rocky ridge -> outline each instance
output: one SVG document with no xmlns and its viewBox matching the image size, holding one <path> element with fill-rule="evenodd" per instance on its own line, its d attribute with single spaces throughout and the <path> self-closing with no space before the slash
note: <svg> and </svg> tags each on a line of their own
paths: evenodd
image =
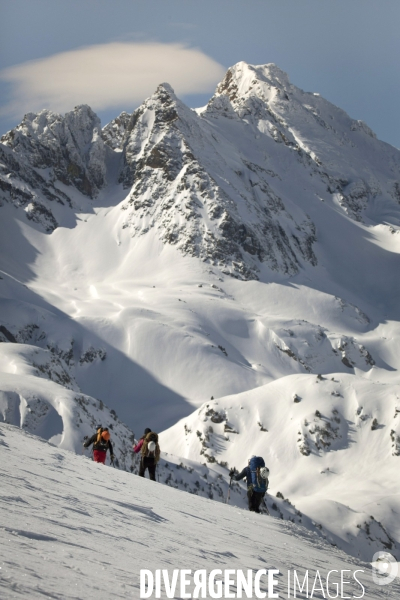
<svg viewBox="0 0 400 600">
<path fill-rule="evenodd" d="M 299 160 L 311 168 L 314 175 L 318 175 L 325 181 L 329 194 L 336 194 L 340 205 L 352 219 L 369 222 L 368 207 L 375 200 L 386 202 L 392 200 L 399 202 L 400 155 L 398 150 L 376 139 L 376 135 L 363 121 L 352 119 L 344 111 L 325 100 L 317 93 L 308 93 L 291 84 L 286 73 L 273 64 L 255 66 L 240 62 L 229 69 L 224 79 L 219 85 L 207 111 L 212 107 L 221 113 L 221 106 L 215 101 L 228 98 L 231 106 L 238 117 L 252 123 L 259 131 L 298 153 Z M 226 115 L 230 111 L 224 106 L 222 110 Z"/>
<path fill-rule="evenodd" d="M 135 237 L 145 235 L 152 229 L 163 243 L 173 245 L 183 254 L 193 256 L 220 268 L 224 273 L 243 279 L 257 279 L 262 266 L 287 276 L 295 274 L 308 265 L 315 266 L 318 261 L 315 245 L 318 233 L 300 198 L 304 193 L 339 207 L 352 218 L 369 224 L 377 202 L 396 214 L 394 229 L 399 222 L 400 152 L 377 140 L 366 125 L 352 119 L 318 95 L 306 93 L 291 84 L 286 75 L 274 65 L 255 66 L 240 63 L 229 69 L 205 110 L 193 111 L 180 102 L 169 85 L 164 84 L 131 115 L 125 112 L 101 129 L 99 119 L 88 106 L 79 106 L 63 117 L 47 110 L 26 114 L 21 124 L 0 139 L 0 202 L 11 202 L 48 233 L 63 223 L 64 213 L 57 205 L 77 213 L 85 197 L 94 202 L 100 191 L 117 184 L 127 192 L 119 207 L 126 212 L 122 226 Z M 110 160 L 120 164 L 115 174 L 107 175 Z"/>
<path fill-rule="evenodd" d="M 257 277 L 258 264 L 265 262 L 271 269 L 289 274 L 297 273 L 301 261 L 317 262 L 312 249 L 316 229 L 304 213 L 298 223 L 286 209 L 283 202 L 269 184 L 263 167 L 240 159 L 236 148 L 231 147 L 228 155 L 223 155 L 214 141 L 215 135 L 205 119 L 201 119 L 178 100 L 169 86 L 165 84 L 159 87 L 155 95 L 147 101 L 133 114 L 129 134 L 124 146 L 125 164 L 120 177 L 123 185 L 131 189 L 124 207 L 128 211 L 124 226 L 133 228 L 136 235 L 141 235 L 156 226 L 163 241 L 177 246 L 183 253 L 198 257 L 221 268 L 224 273 L 247 279 Z"/>
<path fill-rule="evenodd" d="M 0 201 L 7 201 L 24 210 L 28 219 L 41 225 L 46 232 L 51 232 L 59 225 L 54 215 L 54 203 L 65 205 L 72 209 L 76 208 L 67 189 L 73 187 L 84 195 L 93 199 L 106 184 L 106 148 L 101 135 L 100 120 L 88 106 L 83 105 L 77 107 L 63 117 L 48 110 L 44 110 L 37 114 L 31 113 L 26 114 L 21 124 L 1 138 L 0 151 Z"/>
</svg>

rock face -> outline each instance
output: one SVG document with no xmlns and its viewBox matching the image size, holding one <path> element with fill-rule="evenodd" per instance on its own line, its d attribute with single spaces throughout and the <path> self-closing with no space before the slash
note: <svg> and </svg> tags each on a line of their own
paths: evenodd
<svg viewBox="0 0 400 600">
<path fill-rule="evenodd" d="M 25 116 L 21 124 L 1 138 L 0 154 L 1 166 L 0 177 L 1 199 L 7 200 L 24 209 L 28 218 L 42 225 L 46 231 L 52 232 L 57 226 L 57 222 L 53 214 L 52 203 L 56 202 L 73 206 L 70 196 L 60 184 L 75 188 L 84 195 L 93 199 L 106 184 L 105 146 L 101 134 L 100 120 L 87 105 L 77 107 L 63 117 L 45 109 L 37 114 L 29 113 Z"/>
<path fill-rule="evenodd" d="M 369 224 L 374 212 L 373 205 L 377 202 L 399 201 L 400 153 L 397 149 L 377 140 L 375 134 L 364 122 L 350 118 L 345 112 L 314 93 L 305 92 L 290 83 L 287 75 L 274 64 L 254 66 L 241 62 L 229 69 L 224 79 L 217 88 L 215 96 L 209 104 L 208 111 L 214 104 L 214 112 L 230 113 L 226 108 L 216 104 L 216 99 L 228 99 L 236 115 L 256 127 L 259 131 L 296 152 L 306 168 L 311 166 L 311 172 L 325 181 L 327 191 L 351 218 Z"/>
<path fill-rule="evenodd" d="M 127 192 L 120 206 L 125 212 L 122 228 L 130 230 L 132 236 L 142 236 L 151 231 L 165 244 L 173 245 L 181 252 L 218 267 L 225 273 L 242 279 L 256 279 L 262 268 L 292 276 L 308 265 L 315 266 L 318 260 L 314 245 L 319 233 L 307 212 L 311 202 L 321 201 L 368 225 L 383 222 L 385 211 L 395 215 L 390 222 L 399 224 L 400 152 L 376 139 L 371 130 L 316 94 L 306 93 L 290 84 L 287 75 L 274 65 L 255 66 L 239 63 L 229 70 L 205 109 L 193 111 L 180 102 L 169 85 L 164 84 L 131 115 L 124 112 L 101 130 L 99 120 L 88 106 L 80 106 L 63 117 L 48 111 L 26 115 L 22 124 L 2 137 L 0 149 L 0 201 L 7 201 L 24 210 L 27 217 L 51 232 L 59 225 L 55 203 L 77 209 L 76 198 L 95 198 L 105 188 L 111 205 L 116 184 Z"/>
<path fill-rule="evenodd" d="M 240 140 L 226 148 L 227 140 L 213 131 L 213 125 L 207 119 L 207 114 L 201 118 L 181 103 L 166 83 L 132 115 L 124 145 L 123 158 L 124 162 L 119 181 L 130 191 L 123 207 L 126 211 L 125 227 L 132 228 L 134 235 L 142 235 L 154 227 L 159 231 L 160 238 L 166 243 L 176 245 L 183 253 L 198 257 L 222 268 L 225 273 L 246 279 L 257 277 L 258 264 L 265 262 L 271 269 L 290 274 L 296 273 L 302 260 L 317 264 L 312 247 L 315 237 L 315 229 L 308 216 L 300 211 L 294 216 L 288 212 L 282 199 L 273 189 L 269 182 L 271 177 L 266 168 L 241 155 Z"/>
<path fill-rule="evenodd" d="M 123 111 L 118 117 L 114 119 L 104 127 L 101 133 L 102 137 L 104 141 L 108 146 L 114 150 L 120 149 L 126 134 L 126 131 L 130 121 L 131 115 Z"/>
</svg>

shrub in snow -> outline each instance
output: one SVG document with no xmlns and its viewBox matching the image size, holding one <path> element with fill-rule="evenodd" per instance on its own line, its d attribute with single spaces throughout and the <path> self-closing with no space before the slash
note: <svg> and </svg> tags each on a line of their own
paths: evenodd
<svg viewBox="0 0 400 600">
<path fill-rule="evenodd" d="M 377 420 L 378 419 L 374 418 L 372 423 L 371 428 L 372 431 L 378 429 L 379 425 Z"/>
<path fill-rule="evenodd" d="M 391 430 L 390 435 L 390 436 L 392 443 L 392 455 L 395 456 L 400 456 L 400 436 L 396 434 L 395 430 Z"/>
</svg>

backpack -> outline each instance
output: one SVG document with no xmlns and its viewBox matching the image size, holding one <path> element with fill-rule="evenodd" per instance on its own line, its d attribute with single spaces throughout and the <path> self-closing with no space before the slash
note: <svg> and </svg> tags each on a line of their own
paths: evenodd
<svg viewBox="0 0 400 600">
<path fill-rule="evenodd" d="M 97 437 L 95 442 L 96 444 L 101 443 L 102 440 L 101 435 L 103 431 L 103 427 L 101 426 L 99 426 L 96 431 Z"/>
<path fill-rule="evenodd" d="M 251 487 L 253 491 L 260 493 L 265 494 L 268 488 L 268 481 L 269 469 L 265 467 L 265 463 L 263 458 L 254 456 L 250 459 L 249 466 L 251 473 Z"/>
<path fill-rule="evenodd" d="M 158 435 L 154 432 L 149 432 L 144 439 L 144 442 L 141 449 L 141 453 L 143 457 L 150 457 L 155 458 L 155 462 L 158 462 L 160 455 L 160 448 L 158 442 Z"/>
</svg>

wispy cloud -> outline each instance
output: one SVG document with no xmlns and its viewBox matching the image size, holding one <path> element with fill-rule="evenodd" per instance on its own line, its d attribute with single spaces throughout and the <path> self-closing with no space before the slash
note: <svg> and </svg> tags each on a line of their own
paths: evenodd
<svg viewBox="0 0 400 600">
<path fill-rule="evenodd" d="M 184 95 L 211 92 L 225 72 L 224 67 L 198 49 L 188 47 L 182 44 L 166 44 L 151 42 L 134 42 L 128 43 L 115 42 L 111 43 L 89 46 L 16 65 L 0 71 L 0 79 L 11 84 L 11 98 L 0 110 L 3 115 L 18 117 L 29 111 L 35 111 L 47 108 L 57 112 L 65 112 L 72 109 L 76 104 L 88 103 L 95 111 L 121 106 L 130 111 L 154 91 L 158 84 L 164 82 L 170 83 L 178 95 Z"/>
</svg>

